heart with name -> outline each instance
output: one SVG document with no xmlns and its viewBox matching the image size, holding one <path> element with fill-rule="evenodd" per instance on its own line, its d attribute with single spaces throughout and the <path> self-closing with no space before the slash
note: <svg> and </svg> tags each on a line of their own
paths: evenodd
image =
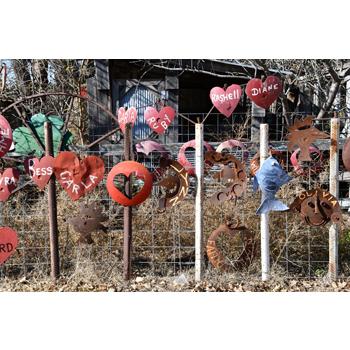
<svg viewBox="0 0 350 350">
<path fill-rule="evenodd" d="M 174 119 L 176 113 L 174 109 L 168 106 L 164 107 L 158 112 L 155 108 L 151 107 L 147 107 L 145 111 L 144 118 L 146 122 L 152 130 L 158 133 L 159 134 L 163 134 L 168 128 Z"/>
<path fill-rule="evenodd" d="M 215 87 L 211 89 L 210 94 L 210 98 L 214 106 L 218 109 L 220 113 L 224 114 L 226 117 L 230 117 L 233 112 L 236 108 L 240 100 L 242 92 L 240 85 L 232 84 L 225 90 L 219 87 Z"/>
<path fill-rule="evenodd" d="M 104 175 L 104 163 L 102 159 L 96 156 L 88 156 L 80 160 L 73 152 L 65 151 L 59 153 L 54 162 L 54 173 L 57 180 L 70 197 L 74 201 L 85 195 L 87 193 L 92 191 L 101 181 Z"/>
<path fill-rule="evenodd" d="M 282 91 L 283 86 L 281 81 L 278 77 L 274 76 L 268 76 L 264 82 L 260 79 L 251 79 L 248 83 L 245 90 L 247 95 L 254 103 L 260 107 L 265 109 L 269 108 L 272 103 L 276 100 Z"/>
<path fill-rule="evenodd" d="M 125 161 L 119 163 L 113 167 L 108 175 L 107 180 L 107 189 L 111 198 L 118 203 L 124 206 L 132 206 L 137 205 L 141 203 L 147 199 L 151 192 L 153 183 L 153 178 L 150 172 L 141 164 L 137 162 L 133 161 Z M 123 175 L 128 179 L 134 173 L 136 177 L 144 181 L 143 186 L 139 192 L 132 197 L 127 196 L 123 193 L 115 186 L 114 182 L 114 178 L 118 175 Z"/>
<path fill-rule="evenodd" d="M 12 229 L 8 227 L 0 227 L 0 265 L 2 264 L 14 253 L 18 243 L 17 232 Z"/>
<path fill-rule="evenodd" d="M 24 165 L 26 173 L 30 175 L 31 179 L 35 182 L 40 189 L 44 189 L 51 177 L 53 173 L 54 161 L 55 161 L 54 157 L 50 156 L 45 156 L 40 159 L 36 158 L 25 158 Z"/>
<path fill-rule="evenodd" d="M 1 115 L 0 116 L 0 157 L 2 157 L 10 150 L 12 143 L 13 140 L 12 135 L 12 131 L 11 127 L 6 118 Z"/>
<path fill-rule="evenodd" d="M 119 126 L 123 133 L 125 132 L 125 128 L 126 124 L 131 123 L 132 127 L 135 123 L 137 118 L 137 111 L 135 107 L 131 107 L 126 110 L 124 107 L 120 107 L 118 110 L 118 120 Z"/>
<path fill-rule="evenodd" d="M 19 180 L 19 171 L 15 168 L 8 168 L 1 174 L 0 175 L 0 201 L 6 201 L 17 186 L 17 184 Z"/>
</svg>

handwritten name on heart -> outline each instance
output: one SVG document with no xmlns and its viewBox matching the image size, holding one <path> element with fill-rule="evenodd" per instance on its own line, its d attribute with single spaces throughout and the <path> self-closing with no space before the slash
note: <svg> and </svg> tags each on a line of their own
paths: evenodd
<svg viewBox="0 0 350 350">
<path fill-rule="evenodd" d="M 274 76 L 268 76 L 264 82 L 259 79 L 251 79 L 248 83 L 246 87 L 246 94 L 254 103 L 260 107 L 265 109 L 269 108 L 272 103 L 276 100 L 282 91 L 283 86 L 281 81 L 278 77 Z"/>
<path fill-rule="evenodd" d="M 168 128 L 170 124 L 171 124 L 175 117 L 176 112 L 173 108 L 166 106 L 168 107 L 164 107 L 158 112 L 155 108 L 151 107 L 147 107 L 145 111 L 144 118 L 150 128 L 159 134 L 163 134 Z"/>
<path fill-rule="evenodd" d="M 45 156 L 40 159 L 36 158 L 29 158 L 25 159 L 24 164 L 25 169 L 26 173 L 30 175 L 31 179 L 35 182 L 40 189 L 44 189 L 53 174 L 54 161 L 54 157 L 50 156 Z"/>
<path fill-rule="evenodd" d="M 137 112 L 136 108 L 132 107 L 131 107 L 126 110 L 125 109 L 124 107 L 120 107 L 118 110 L 118 120 L 119 126 L 123 133 L 125 132 L 125 127 L 127 123 L 131 123 L 133 127 L 134 123 L 135 124 L 137 117 Z"/>
<path fill-rule="evenodd" d="M 6 118 L 1 115 L 0 116 L 0 157 L 2 157 L 9 151 L 12 144 L 13 139 L 12 138 L 12 130 L 10 125 L 6 119 Z"/>
<path fill-rule="evenodd" d="M 12 229 L 8 227 L 0 227 L 0 265 L 2 264 L 14 253 L 18 243 L 17 232 Z"/>
<path fill-rule="evenodd" d="M 57 180 L 73 201 L 78 199 L 95 188 L 103 178 L 104 174 L 104 163 L 102 159 L 96 156 L 89 156 L 81 160 L 72 152 L 60 152 L 58 156 L 55 158 L 54 165 L 54 173 Z"/>
<path fill-rule="evenodd" d="M 1 174 L 0 175 L 0 201 L 6 201 L 16 187 L 19 180 L 19 172 L 17 169 L 13 168 L 8 168 Z"/>
<path fill-rule="evenodd" d="M 220 113 L 224 114 L 226 117 L 230 117 L 233 112 L 239 103 L 242 92 L 240 85 L 232 84 L 225 90 L 219 87 L 215 87 L 211 89 L 210 94 L 210 98 L 214 106 L 218 109 Z"/>
<path fill-rule="evenodd" d="M 137 205 L 141 203 L 147 199 L 151 192 L 153 183 L 153 178 L 150 172 L 141 164 L 137 162 L 133 161 L 125 161 L 119 163 L 113 167 L 108 175 L 107 180 L 107 189 L 111 198 L 118 203 L 124 206 L 132 206 Z M 121 192 L 114 184 L 114 178 L 118 175 L 123 175 L 129 178 L 132 173 L 135 173 L 138 178 L 143 180 L 144 184 L 141 190 L 134 196 L 130 198 Z"/>
</svg>

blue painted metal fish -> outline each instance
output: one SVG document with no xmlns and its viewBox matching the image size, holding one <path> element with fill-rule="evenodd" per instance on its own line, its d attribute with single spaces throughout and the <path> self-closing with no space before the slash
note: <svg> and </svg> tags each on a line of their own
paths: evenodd
<svg viewBox="0 0 350 350">
<path fill-rule="evenodd" d="M 265 160 L 254 178 L 253 187 L 254 193 L 259 187 L 263 194 L 263 201 L 258 209 L 256 213 L 258 215 L 267 213 L 270 211 L 284 211 L 289 209 L 285 204 L 275 198 L 277 192 L 281 186 L 289 182 L 292 178 L 286 173 L 278 162 L 274 157 L 271 156 Z"/>
</svg>

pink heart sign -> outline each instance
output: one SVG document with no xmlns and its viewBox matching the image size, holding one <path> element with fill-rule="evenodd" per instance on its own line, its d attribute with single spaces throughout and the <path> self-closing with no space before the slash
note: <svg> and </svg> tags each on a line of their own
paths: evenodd
<svg viewBox="0 0 350 350">
<path fill-rule="evenodd" d="M 219 87 L 215 87 L 211 89 L 210 94 L 210 98 L 214 106 L 218 109 L 220 113 L 224 114 L 226 117 L 230 117 L 233 112 L 239 103 L 242 92 L 240 85 L 232 84 L 225 90 Z"/>
<path fill-rule="evenodd" d="M 0 265 L 2 264 L 14 253 L 18 243 L 17 232 L 12 229 L 8 227 L 0 227 Z"/>
<path fill-rule="evenodd" d="M 6 118 L 1 115 L 0 116 L 0 157 L 3 157 L 9 150 L 12 144 L 12 130 L 10 125 L 6 119 Z"/>
<path fill-rule="evenodd" d="M 16 187 L 19 180 L 19 171 L 15 168 L 8 168 L 1 174 L 0 175 L 0 201 L 6 201 Z"/>
<path fill-rule="evenodd" d="M 248 97 L 257 105 L 262 108 L 267 109 L 278 97 L 282 91 L 283 85 L 282 87 L 282 82 L 278 77 L 274 76 L 268 76 L 264 82 L 259 79 L 251 79 L 248 83 L 245 90 Z"/>
<path fill-rule="evenodd" d="M 53 173 L 54 158 L 51 156 L 45 156 L 40 159 L 36 158 L 29 158 L 25 159 L 24 164 L 26 172 L 37 185 L 40 189 L 44 189 L 51 177 Z"/>
<path fill-rule="evenodd" d="M 125 109 L 124 107 L 120 107 L 118 110 L 118 121 L 120 128 L 124 134 L 125 130 L 125 126 L 127 123 L 131 123 L 132 125 L 132 127 L 135 123 L 137 118 L 137 112 L 136 108 L 132 107 L 131 107 L 126 110 Z"/>
<path fill-rule="evenodd" d="M 159 134 L 163 134 L 167 129 L 174 119 L 176 113 L 174 109 L 173 108 L 166 106 L 168 107 L 164 107 L 158 112 L 155 108 L 151 107 L 147 107 L 145 111 L 144 118 L 150 128 Z"/>
</svg>

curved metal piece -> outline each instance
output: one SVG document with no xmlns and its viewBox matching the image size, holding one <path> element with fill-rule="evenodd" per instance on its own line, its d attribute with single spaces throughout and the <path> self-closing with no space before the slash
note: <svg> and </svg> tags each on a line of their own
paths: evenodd
<svg viewBox="0 0 350 350">
<path fill-rule="evenodd" d="M 217 149 L 216 147 L 216 152 L 221 152 L 225 149 L 231 150 L 236 147 L 238 147 L 242 149 L 242 160 L 246 161 L 247 160 L 249 156 L 249 152 L 241 141 L 233 139 L 228 139 L 230 140 L 225 141 L 218 145 Z"/>
<path fill-rule="evenodd" d="M 309 154 L 317 154 L 318 158 L 315 162 L 314 159 L 311 164 L 308 164 L 307 168 L 302 167 L 298 160 L 298 155 L 300 151 L 300 149 L 299 148 L 293 152 L 290 158 L 291 163 L 293 166 L 295 173 L 300 176 L 308 176 L 309 172 L 309 170 L 312 175 L 320 173 L 324 169 L 323 164 L 323 158 L 322 153 L 317 147 L 311 146 L 309 148 Z"/>
<path fill-rule="evenodd" d="M 255 176 L 260 167 L 260 152 L 257 152 L 253 157 L 250 162 L 250 174 L 251 176 Z M 286 158 L 283 151 L 278 150 L 270 148 L 268 153 L 278 160 L 279 163 L 284 169 L 286 165 Z"/>
</svg>

